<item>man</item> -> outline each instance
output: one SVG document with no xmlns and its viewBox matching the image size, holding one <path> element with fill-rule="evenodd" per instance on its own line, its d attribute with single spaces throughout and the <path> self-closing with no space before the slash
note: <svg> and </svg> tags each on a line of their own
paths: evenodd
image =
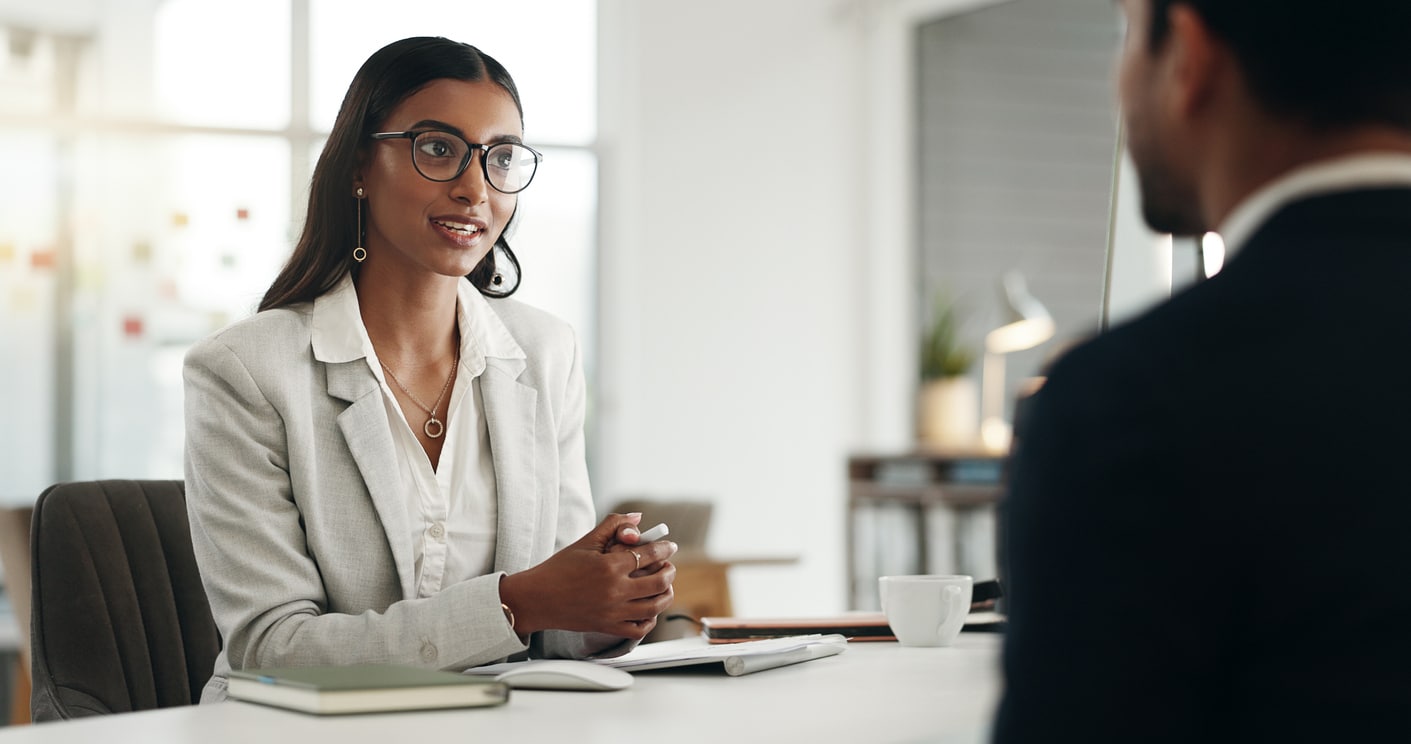
<svg viewBox="0 0 1411 744">
<path fill-rule="evenodd" d="M 1223 233 L 1230 258 L 1223 271 L 1147 314 L 1073 351 L 1055 365 L 1019 434 L 1005 519 L 1009 629 L 1005 642 L 1006 689 L 995 723 L 995 741 L 1174 742 L 1411 741 L 1411 381 L 1411 130 L 1411 3 L 1406 0 L 1120 0 L 1129 24 L 1119 74 L 1120 97 L 1147 220 L 1154 229 L 1182 234 Z"/>
</svg>

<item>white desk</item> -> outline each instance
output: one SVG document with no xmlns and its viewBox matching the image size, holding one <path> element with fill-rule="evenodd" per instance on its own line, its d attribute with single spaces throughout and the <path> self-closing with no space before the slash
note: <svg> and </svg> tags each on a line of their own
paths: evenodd
<svg viewBox="0 0 1411 744">
<path fill-rule="evenodd" d="M 713 672 L 676 670 L 638 673 L 633 687 L 619 692 L 562 692 L 515 690 L 507 706 L 466 710 L 320 717 L 244 703 L 181 707 L 0 730 L 0 744 L 68 744 L 127 743 L 272 744 L 277 741 L 310 744 L 394 744 L 407 741 L 487 742 L 569 742 L 576 744 L 639 742 L 935 742 L 978 744 L 985 741 L 1000 688 L 998 634 L 968 632 L 949 648 L 906 648 L 893 643 L 855 643 L 840 655 L 739 677 Z"/>
</svg>

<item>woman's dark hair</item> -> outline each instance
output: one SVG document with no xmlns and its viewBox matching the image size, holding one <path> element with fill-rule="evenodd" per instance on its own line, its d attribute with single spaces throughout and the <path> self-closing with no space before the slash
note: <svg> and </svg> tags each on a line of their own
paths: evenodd
<svg viewBox="0 0 1411 744">
<path fill-rule="evenodd" d="M 361 67 L 351 83 L 313 173 L 304 228 L 291 256 L 258 305 L 261 311 L 313 300 L 332 289 L 356 265 L 351 258 L 352 248 L 362 243 L 357 226 L 356 201 L 352 194 L 354 177 L 361 156 L 371 135 L 400 103 L 435 79 L 478 81 L 488 79 L 509 92 L 523 121 L 523 107 L 512 77 L 499 62 L 470 45 L 437 37 L 416 37 L 393 42 L 374 53 Z M 502 233 L 491 250 L 467 277 L 481 293 L 491 297 L 506 297 L 514 293 L 520 283 L 520 265 Z M 509 264 L 499 273 L 505 275 L 507 290 L 493 282 L 497 272 L 497 253 Z"/>
<path fill-rule="evenodd" d="M 1163 44 L 1170 30 L 1168 14 L 1172 5 L 1185 4 L 1200 15 L 1213 34 L 1229 45 L 1239 62 L 1252 95 L 1270 111 L 1298 118 L 1313 126 L 1331 129 L 1366 124 L 1384 124 L 1411 131 L 1411 54 L 1407 54 L 1405 36 L 1411 25 L 1411 2 L 1405 0 L 1150 0 L 1151 18 L 1148 40 L 1153 51 Z"/>
</svg>

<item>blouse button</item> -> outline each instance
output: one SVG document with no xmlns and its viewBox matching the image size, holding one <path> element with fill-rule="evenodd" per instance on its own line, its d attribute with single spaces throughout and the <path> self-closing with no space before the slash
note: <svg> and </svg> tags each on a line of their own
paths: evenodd
<svg viewBox="0 0 1411 744">
<path fill-rule="evenodd" d="M 441 522 L 437 522 L 432 524 L 428 531 L 431 536 L 432 537 L 438 540 L 442 539 L 445 534 L 445 528 Z"/>
</svg>

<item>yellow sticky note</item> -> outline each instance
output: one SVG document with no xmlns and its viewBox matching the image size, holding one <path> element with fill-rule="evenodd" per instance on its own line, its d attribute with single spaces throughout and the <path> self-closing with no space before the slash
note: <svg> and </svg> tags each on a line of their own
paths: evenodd
<svg viewBox="0 0 1411 744">
<path fill-rule="evenodd" d="M 36 312 L 38 304 L 37 294 L 32 287 L 22 285 L 14 288 L 10 294 L 10 311 L 16 317 L 32 315 Z"/>
</svg>

